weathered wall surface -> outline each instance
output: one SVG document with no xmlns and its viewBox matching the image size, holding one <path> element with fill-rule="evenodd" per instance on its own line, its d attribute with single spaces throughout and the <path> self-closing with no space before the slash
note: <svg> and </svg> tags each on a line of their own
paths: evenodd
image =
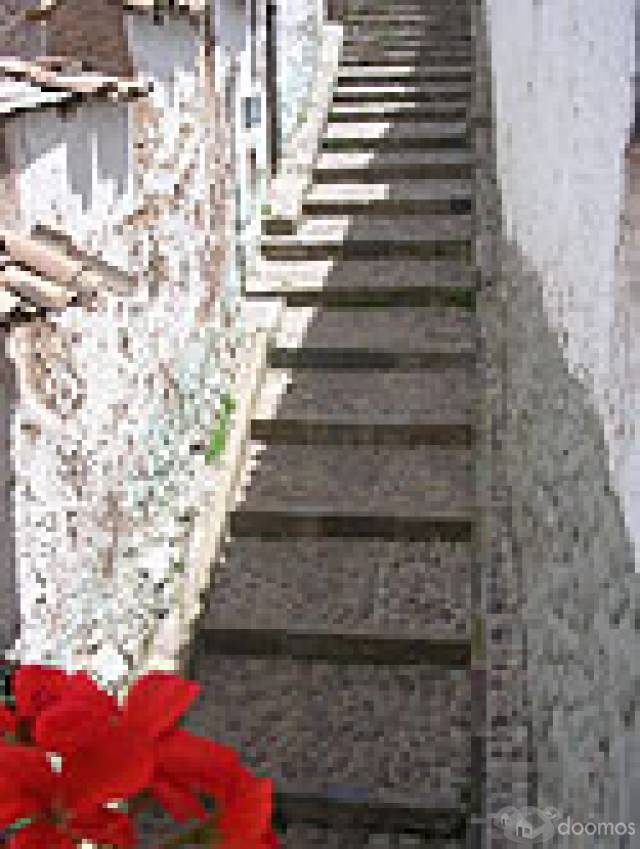
<svg viewBox="0 0 640 849">
<path fill-rule="evenodd" d="M 136 107 L 128 103 L 115 104 L 103 101 L 62 112 L 54 109 L 32 111 L 13 119 L 8 128 L 11 166 L 17 190 L 17 205 L 22 227 L 27 231 L 38 222 L 68 232 L 78 244 L 101 251 L 108 246 L 107 254 L 123 268 L 128 266 L 127 248 L 122 236 L 117 233 L 118 222 L 136 207 L 132 142 L 135 132 L 133 111 Z"/>
<path fill-rule="evenodd" d="M 294 129 L 304 120 L 309 103 L 311 85 L 313 81 L 318 58 L 318 51 L 321 40 L 321 27 L 323 16 L 322 0 L 283 0 L 278 5 L 278 82 L 280 97 L 281 119 L 281 144 L 286 143 Z"/>
<path fill-rule="evenodd" d="M 25 59 L 34 59 L 43 52 L 43 31 L 41 27 L 25 20 L 25 12 L 37 6 L 36 0 L 4 0 L 0 5 L 0 56 L 15 56 Z"/>
<path fill-rule="evenodd" d="M 624 151 L 631 117 L 630 77 L 633 60 L 633 1 L 620 0 L 608 6 L 575 0 L 560 5 L 538 0 L 517 0 L 507 6 L 488 1 L 488 28 L 492 51 L 498 176 L 502 205 L 499 288 L 503 313 L 486 332 L 499 336 L 504 366 L 505 456 L 509 480 L 515 575 L 525 629 L 524 656 L 538 786 L 536 804 L 553 806 L 575 821 L 619 822 L 629 812 L 625 751 L 633 721 L 639 680 L 637 616 L 638 582 L 634 567 L 640 530 L 632 509 L 634 482 L 617 474 L 617 459 L 626 439 L 616 427 L 625 416 L 620 410 L 615 362 L 619 346 L 620 309 L 616 314 L 618 280 L 616 266 L 623 198 Z M 622 846 L 619 835 L 593 837 L 582 835 L 556 838 L 559 846 Z"/>
<path fill-rule="evenodd" d="M 83 61 L 96 70 L 106 74 L 121 75 L 131 75 L 132 65 L 128 51 L 124 21 L 125 17 L 122 0 L 65 0 L 50 13 L 46 25 L 46 42 L 48 55 L 67 56 Z"/>
<path fill-rule="evenodd" d="M 166 18 L 162 25 L 143 15 L 129 18 L 127 36 L 136 71 L 153 80 L 153 95 L 128 107 L 96 103 L 60 120 L 47 111 L 22 120 L 16 135 L 22 163 L 20 210 L 24 230 L 43 222 L 71 234 L 79 246 L 111 262 L 132 278 L 128 292 L 105 286 L 92 307 L 78 306 L 11 332 L 11 354 L 16 364 L 19 402 L 13 419 L 16 478 L 16 543 L 22 614 L 21 657 L 92 668 L 105 681 L 118 684 L 135 668 L 174 601 L 190 564 L 186 560 L 194 518 L 216 490 L 217 470 L 203 459 L 223 391 L 233 392 L 234 362 L 245 341 L 235 295 L 220 288 L 219 233 L 212 238 L 211 182 L 206 154 L 210 140 L 209 98 L 203 89 L 197 28 L 184 18 Z"/>
</svg>

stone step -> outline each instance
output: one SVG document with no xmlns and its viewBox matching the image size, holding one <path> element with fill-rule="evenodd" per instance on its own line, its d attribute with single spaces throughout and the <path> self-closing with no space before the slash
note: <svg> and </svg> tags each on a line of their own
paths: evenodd
<svg viewBox="0 0 640 849">
<path fill-rule="evenodd" d="M 297 370 L 273 369 L 268 373 L 251 429 L 253 439 L 270 443 L 329 444 L 369 444 L 406 445 L 427 444 L 470 445 L 473 439 L 474 423 L 474 376 L 468 367 L 451 367 L 440 370 L 419 372 L 342 370 Z"/>
<path fill-rule="evenodd" d="M 320 260 L 287 262 L 263 261 L 254 288 L 248 286 L 245 294 L 249 297 L 284 297 L 290 306 L 300 306 L 321 304 L 338 306 L 359 305 L 391 305 L 397 307 L 404 305 L 452 305 L 472 307 L 475 301 L 475 284 L 472 268 L 462 263 L 408 259 L 398 260 Z"/>
<path fill-rule="evenodd" d="M 221 621 L 206 619 L 200 624 L 199 639 L 204 650 L 209 654 L 252 657 L 281 656 L 302 660 L 325 661 L 334 664 L 376 664 L 385 666 L 419 664 L 452 668 L 463 668 L 469 665 L 471 652 L 470 639 L 435 637 L 426 634 L 395 632 L 391 629 L 379 627 L 368 629 L 323 628 L 305 623 L 295 626 L 284 622 L 260 627 L 251 617 L 246 628 L 230 620 Z"/>
<path fill-rule="evenodd" d="M 362 67 L 373 66 L 378 67 L 382 65 L 405 67 L 412 64 L 424 68 L 440 66 L 451 66 L 472 65 L 472 56 L 470 50 L 456 51 L 433 48 L 427 51 L 371 51 L 371 55 L 360 55 L 351 52 L 342 56 L 340 74 L 345 67 Z"/>
<path fill-rule="evenodd" d="M 373 60 L 375 64 L 393 64 L 397 62 L 401 64 L 414 63 L 422 65 L 429 63 L 436 64 L 447 64 L 447 58 L 451 64 L 470 64 L 473 59 L 473 52 L 470 45 L 462 45 L 448 44 L 441 42 L 421 43 L 415 46 L 353 45 L 344 47 L 341 62 L 345 64 L 364 63 Z"/>
<path fill-rule="evenodd" d="M 355 182 L 366 183 L 396 179 L 457 178 L 470 180 L 475 174 L 475 157 L 471 151 L 463 150 L 444 151 L 393 150 L 349 151 L 321 152 L 316 161 L 314 173 L 316 183 Z"/>
<path fill-rule="evenodd" d="M 408 50 L 427 51 L 434 47 L 439 49 L 470 50 L 472 45 L 472 37 L 460 31 L 450 32 L 432 29 L 425 31 L 386 33 L 382 31 L 366 31 L 354 32 L 345 34 L 343 42 L 343 51 L 346 53 L 352 50 Z"/>
<path fill-rule="evenodd" d="M 397 12 L 393 11 L 362 14 L 350 13 L 342 21 L 346 31 L 354 27 L 371 28 L 417 26 L 438 26 L 442 25 L 454 27 L 471 27 L 471 16 L 463 11 L 450 12 L 440 11 L 425 12 L 423 8 L 414 10 Z"/>
<path fill-rule="evenodd" d="M 474 41 L 463 31 L 450 35 L 436 32 L 424 33 L 417 39 L 412 39 L 410 43 L 404 39 L 388 45 L 379 39 L 368 39 L 359 37 L 345 38 L 342 50 L 342 56 L 357 55 L 377 54 L 381 57 L 388 53 L 395 53 L 416 54 L 421 60 L 433 61 L 432 54 L 461 54 L 467 58 L 462 62 L 470 63 L 474 52 Z M 378 64 L 384 64 L 383 58 Z"/>
<path fill-rule="evenodd" d="M 353 258 L 416 257 L 440 259 L 449 258 L 471 261 L 473 229 L 471 216 L 459 215 L 454 217 L 438 216 L 410 216 L 399 229 L 398 220 L 362 215 L 345 217 L 315 218 L 304 220 L 295 235 L 266 236 L 262 240 L 262 253 L 264 257 L 283 260 L 310 259 L 320 259 L 332 257 Z"/>
<path fill-rule="evenodd" d="M 232 513 L 230 519 L 230 529 L 235 536 L 258 536 L 264 539 L 292 537 L 313 538 L 323 537 L 360 538 L 364 537 L 397 540 L 436 540 L 466 541 L 472 539 L 472 530 L 476 515 L 473 510 L 433 510 L 426 516 L 417 518 L 406 516 L 399 517 L 388 513 L 347 514 L 338 510 L 302 509 L 247 509 Z"/>
<path fill-rule="evenodd" d="M 470 65 L 450 66 L 434 66 L 420 67 L 413 65 L 393 65 L 389 66 L 385 64 L 361 67 L 344 67 L 338 71 L 337 84 L 359 85 L 370 85 L 374 83 L 388 84 L 395 82 L 407 84 L 430 81 L 441 81 L 472 82 L 474 71 Z"/>
<path fill-rule="evenodd" d="M 474 186 L 471 180 L 433 180 L 398 180 L 381 183 L 323 183 L 313 186 L 304 199 L 301 210 L 304 215 L 354 215 L 363 213 L 388 215 L 403 214 L 458 214 L 471 212 Z"/>
<path fill-rule="evenodd" d="M 333 103 L 386 102 L 399 102 L 403 101 L 418 102 L 443 101 L 452 103 L 458 99 L 468 99 L 471 94 L 471 87 L 468 83 L 445 82 L 429 82 L 415 85 L 397 84 L 385 85 L 379 84 L 364 86 L 339 85 L 334 88 Z"/>
<path fill-rule="evenodd" d="M 408 20 L 390 18 L 375 22 L 358 20 L 345 23 L 344 29 L 345 38 L 350 39 L 360 37 L 364 39 L 393 38 L 401 39 L 406 38 L 435 37 L 451 37 L 471 38 L 470 26 L 457 21 L 447 21 L 446 19 L 428 18 Z"/>
<path fill-rule="evenodd" d="M 470 782 L 470 676 L 467 670 L 448 670 L 420 665 L 386 667 L 378 665 L 346 665 L 276 656 L 258 657 L 209 654 L 203 645 L 195 660 L 196 677 L 202 687 L 202 696 L 188 714 L 187 729 L 235 748 L 253 771 L 273 778 L 276 791 L 318 796 L 374 806 L 396 805 L 424 811 L 460 809 L 465 804 Z M 285 818 L 304 820 L 315 819 L 319 811 L 294 814 L 291 808 Z"/>
<path fill-rule="evenodd" d="M 260 538 L 238 537 L 230 540 L 216 568 L 199 627 L 203 632 L 243 626 L 265 632 L 283 630 L 322 634 L 332 631 L 348 636 L 362 634 L 396 637 L 400 652 L 403 637 L 407 659 L 413 650 L 411 638 L 419 650 L 429 652 L 429 662 L 435 662 L 458 644 L 459 659 L 466 661 L 471 633 L 471 577 L 473 558 L 471 544 L 464 542 L 417 542 L 338 538 L 265 540 Z M 391 656 L 393 650 L 381 644 L 377 654 Z"/>
<path fill-rule="evenodd" d="M 282 849 L 434 849 L 433 838 L 421 834 L 403 833 L 394 834 L 380 830 L 373 831 L 368 828 L 340 828 L 302 823 L 294 823 L 288 827 L 281 837 Z M 453 839 L 441 838 L 437 845 L 439 849 L 466 849 L 465 839 Z"/>
<path fill-rule="evenodd" d="M 464 98 L 459 100 L 453 100 L 429 102 L 412 100 L 406 101 L 389 100 L 379 103 L 352 103 L 348 104 L 332 103 L 328 115 L 328 123 L 341 122 L 362 122 L 369 121 L 378 122 L 387 120 L 440 121 L 444 122 L 467 121 L 469 107 L 468 99 Z"/>
<path fill-rule="evenodd" d="M 282 315 L 280 328 L 274 338 L 274 347 L 281 349 L 343 351 L 347 350 L 404 354 L 416 354 L 443 346 L 457 347 L 461 352 L 475 351 L 477 324 L 475 315 L 467 310 L 454 307 L 426 307 L 422 308 L 386 307 L 363 309 L 299 307 L 286 309 Z"/>
<path fill-rule="evenodd" d="M 358 519 L 392 516 L 416 521 L 442 515 L 469 516 L 474 511 L 473 454 L 469 448 L 427 445 L 413 446 L 347 446 L 315 445 L 312 450 L 306 445 L 268 445 L 253 441 L 250 446 L 250 461 L 243 483 L 243 495 L 238 504 L 235 514 L 288 514 L 309 517 L 334 515 Z"/>
<path fill-rule="evenodd" d="M 454 14 L 468 17 L 470 13 L 470 2 L 450 2 L 430 3 L 426 8 L 424 3 L 417 3 L 395 2 L 389 2 L 374 3 L 365 2 L 348 6 L 346 16 L 348 20 L 354 17 L 373 18 L 373 19 L 398 15 L 412 15 L 445 16 Z"/>
<path fill-rule="evenodd" d="M 407 121 L 384 121 L 378 122 L 369 121 L 361 123 L 331 123 L 326 129 L 321 144 L 321 151 L 334 151 L 392 150 L 397 152 L 399 149 L 416 148 L 440 150 L 445 149 L 469 149 L 469 138 L 467 124 L 463 121 L 452 123 L 446 123 Z"/>
</svg>

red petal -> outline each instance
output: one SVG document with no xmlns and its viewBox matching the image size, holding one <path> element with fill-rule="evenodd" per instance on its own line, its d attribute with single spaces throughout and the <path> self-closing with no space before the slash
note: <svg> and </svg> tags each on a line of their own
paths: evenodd
<svg viewBox="0 0 640 849">
<path fill-rule="evenodd" d="M 80 840 L 84 839 L 101 845 L 106 844 L 112 846 L 122 847 L 122 849 L 131 849 L 135 844 L 136 835 L 132 821 L 129 815 L 120 811 L 111 810 L 103 808 L 98 808 L 80 817 L 72 817 L 69 823 L 69 830 Z"/>
<path fill-rule="evenodd" d="M 281 842 L 279 838 L 273 830 L 272 828 L 269 828 L 267 832 L 263 835 L 261 844 L 260 845 L 261 849 L 279 849 Z"/>
<path fill-rule="evenodd" d="M 223 784 L 241 768 L 239 757 L 236 751 L 230 747 L 215 742 L 182 729 L 177 729 L 157 741 L 156 752 L 159 769 L 179 782 L 196 785 L 202 788 L 209 788 L 216 783 Z"/>
<path fill-rule="evenodd" d="M 5 799 L 5 787 L 0 784 L 0 817 L 0 829 L 6 828 L 21 819 L 24 819 L 34 815 L 40 811 L 40 806 L 37 801 L 32 796 L 14 797 Z"/>
<path fill-rule="evenodd" d="M 78 672 L 70 675 L 65 690 L 65 695 L 74 700 L 91 704 L 92 709 L 106 715 L 119 715 L 119 708 L 117 700 L 113 695 L 100 688 L 93 678 L 85 672 Z"/>
<path fill-rule="evenodd" d="M 62 695 L 68 680 L 68 676 L 63 670 L 40 665 L 23 665 L 14 674 L 13 688 L 16 704 L 16 714 L 27 719 L 33 719 L 46 707 L 52 706 Z"/>
<path fill-rule="evenodd" d="M 62 833 L 54 825 L 47 823 L 36 823 L 23 827 L 8 840 L 7 849 L 46 849 L 76 849 L 76 842 Z"/>
<path fill-rule="evenodd" d="M 104 708 L 82 702 L 73 701 L 65 696 L 57 703 L 42 712 L 36 719 L 34 729 L 34 738 L 37 744 L 46 750 L 68 755 L 80 748 L 91 744 L 102 732 L 109 720 L 109 714 L 99 712 Z"/>
<path fill-rule="evenodd" d="M 80 815 L 104 803 L 132 796 L 146 788 L 151 781 L 155 764 L 152 749 L 147 742 L 137 737 L 121 726 L 108 726 L 87 746 L 68 756 L 64 761 L 61 775 L 64 795 L 68 809 Z"/>
<path fill-rule="evenodd" d="M 6 744 L 0 747 L 0 791 L 3 802 L 10 802 L 12 798 L 16 800 L 22 800 L 31 799 L 31 803 L 37 807 L 32 807 L 32 811 L 36 810 L 43 805 L 54 795 L 59 782 L 58 776 L 52 771 L 48 760 L 44 752 L 30 746 Z"/>
<path fill-rule="evenodd" d="M 159 671 L 153 671 L 143 676 L 134 683 L 128 693 L 123 709 L 123 714 L 132 728 L 153 738 L 172 729 L 200 692 L 200 685 L 186 680 L 171 673 Z"/>
<path fill-rule="evenodd" d="M 14 712 L 9 709 L 4 705 L 0 705 L 0 733 L 14 733 L 16 730 L 17 720 Z"/>
<path fill-rule="evenodd" d="M 255 778 L 247 771 L 246 775 L 241 779 L 232 796 L 224 802 L 218 825 L 225 838 L 232 844 L 234 840 L 247 840 L 253 842 L 258 841 L 270 829 L 272 814 L 272 780 L 267 778 Z"/>
<path fill-rule="evenodd" d="M 186 822 L 193 819 L 204 819 L 208 815 L 203 803 L 190 791 L 176 782 L 160 777 L 154 780 L 149 788 L 151 793 L 173 818 L 179 822 Z"/>
</svg>

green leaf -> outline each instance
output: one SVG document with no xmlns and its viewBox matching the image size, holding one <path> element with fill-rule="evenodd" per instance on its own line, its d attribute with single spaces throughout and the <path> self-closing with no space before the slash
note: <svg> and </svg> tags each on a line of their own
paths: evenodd
<svg viewBox="0 0 640 849">
<path fill-rule="evenodd" d="M 17 831 L 25 827 L 33 822 L 35 820 L 32 818 L 23 818 L 15 821 L 9 828 L 13 831 Z"/>
<path fill-rule="evenodd" d="M 233 398 L 229 393 L 224 393 L 221 398 L 221 404 L 222 408 L 225 412 L 230 413 L 234 412 L 236 407 L 235 402 Z"/>
</svg>

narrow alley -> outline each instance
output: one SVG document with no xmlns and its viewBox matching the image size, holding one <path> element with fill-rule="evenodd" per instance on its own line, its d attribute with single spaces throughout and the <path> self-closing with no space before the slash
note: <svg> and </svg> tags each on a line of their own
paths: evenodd
<svg viewBox="0 0 640 849">
<path fill-rule="evenodd" d="M 474 782 L 481 781 L 473 758 L 471 701 L 477 698 L 470 675 L 474 555 L 475 314 L 472 246 L 473 164 L 466 123 L 472 75 L 470 21 L 466 3 L 368 2 L 347 16 L 342 58 L 321 146 L 297 231 L 283 234 L 273 225 L 262 240 L 263 296 L 285 297 L 286 309 L 281 332 L 269 352 L 269 370 L 251 429 L 251 461 L 222 562 L 216 567 L 206 607 L 195 633 L 191 675 L 204 685 L 203 699 L 191 715 L 190 728 L 236 746 L 252 767 L 274 778 L 285 847 L 405 847 L 436 837 L 438 847 L 465 847 Z"/>
</svg>

